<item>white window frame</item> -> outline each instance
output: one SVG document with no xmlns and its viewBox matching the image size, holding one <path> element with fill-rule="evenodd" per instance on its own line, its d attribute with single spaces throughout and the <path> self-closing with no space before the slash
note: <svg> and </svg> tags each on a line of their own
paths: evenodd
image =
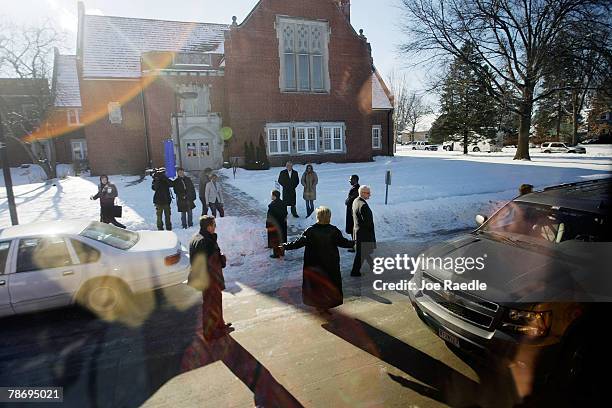
<svg viewBox="0 0 612 408">
<path fill-rule="evenodd" d="M 87 145 L 87 143 L 85 139 L 75 139 L 71 140 L 71 156 L 73 161 L 82 160 L 87 160 L 88 156 Z M 81 160 L 77 158 L 75 156 L 75 146 L 77 146 L 77 144 L 81 152 L 82 156 Z"/>
<path fill-rule="evenodd" d="M 317 153 L 318 149 L 319 135 L 319 129 L 318 124 L 308 125 L 295 125 L 295 130 L 296 154 L 306 154 Z M 302 150 L 300 147 L 300 134 L 302 130 L 304 134 L 304 147 Z M 312 146 L 310 146 L 310 141 L 314 142 Z"/>
<path fill-rule="evenodd" d="M 78 109 L 70 109 L 66 111 L 67 117 L 67 124 L 69 127 L 73 127 L 81 125 L 80 118 L 80 114 Z"/>
<path fill-rule="evenodd" d="M 372 127 L 372 148 L 378 150 L 382 149 L 382 126 L 380 125 L 375 125 L 373 126 Z"/>
<path fill-rule="evenodd" d="M 339 122 L 337 123 L 321 123 L 321 127 L 322 151 L 325 153 L 344 153 L 346 144 L 345 141 L 345 124 Z M 325 145 L 326 134 L 326 129 L 329 129 L 330 139 L 330 147 L 328 150 Z M 336 136 L 339 132 L 339 141 Z"/>
<path fill-rule="evenodd" d="M 111 124 L 121 124 L 122 122 L 122 108 L 120 103 L 118 102 L 109 102 L 108 105 L 108 114 L 109 120 Z"/>
<path fill-rule="evenodd" d="M 329 63 L 329 46 L 330 30 L 328 21 L 321 21 L 292 18 L 281 16 L 277 16 L 276 27 L 279 44 L 279 58 L 280 62 L 279 85 L 281 92 L 316 93 L 330 93 Z M 297 43 L 298 29 L 300 25 L 308 27 L 309 50 L 307 52 L 298 49 Z M 300 56 L 308 55 L 308 76 L 309 88 L 300 88 Z M 294 66 L 295 87 L 287 87 L 286 82 L 285 73 L 286 57 L 291 55 L 293 56 Z M 319 89 L 314 87 L 314 72 L 313 70 L 315 57 L 321 57 L 323 73 L 321 73 L 322 87 Z M 283 31 L 287 25 L 292 25 L 294 38 L 293 51 L 286 51 L 284 42 Z M 322 36 L 321 40 L 322 44 L 322 50 L 318 51 L 312 49 L 312 45 L 310 40 L 313 27 L 320 27 Z"/>
<path fill-rule="evenodd" d="M 289 155 L 291 152 L 291 141 L 292 143 L 291 127 L 283 124 L 275 124 L 266 126 L 266 131 L 268 143 L 268 155 Z M 284 130 L 287 134 L 287 149 L 285 150 L 282 149 L 282 144 L 281 135 Z M 272 152 L 272 144 L 277 146 L 276 152 Z M 272 141 L 271 137 L 274 132 L 276 135 L 276 139 Z"/>
</svg>

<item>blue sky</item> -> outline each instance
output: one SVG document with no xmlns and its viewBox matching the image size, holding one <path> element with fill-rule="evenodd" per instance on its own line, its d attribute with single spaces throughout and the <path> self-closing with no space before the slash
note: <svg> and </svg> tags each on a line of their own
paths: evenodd
<svg viewBox="0 0 612 408">
<path fill-rule="evenodd" d="M 398 6 L 400 0 L 352 0 L 351 21 L 356 30 L 362 29 L 372 46 L 375 64 L 385 79 L 392 70 L 404 71 L 409 80 L 409 87 L 421 93 L 427 87 L 425 72 L 426 68 L 407 68 L 406 58 L 402 58 L 397 51 L 397 47 L 404 37 L 399 27 L 401 20 L 401 12 Z M 84 0 L 87 13 L 94 14 L 188 21 L 216 22 L 229 24 L 233 15 L 237 15 L 239 23 L 256 4 L 258 0 L 178 0 L 173 2 L 165 0 Z M 62 29 L 67 33 L 66 47 L 65 52 L 74 52 L 77 23 L 77 0 L 0 0 L 3 6 L 0 10 L 0 16 L 19 24 L 40 21 L 49 17 Z M 436 100 L 432 95 L 427 99 Z"/>
</svg>

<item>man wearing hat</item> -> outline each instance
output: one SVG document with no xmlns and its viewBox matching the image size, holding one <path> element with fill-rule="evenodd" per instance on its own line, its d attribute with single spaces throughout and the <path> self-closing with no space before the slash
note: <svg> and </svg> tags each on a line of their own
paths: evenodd
<svg viewBox="0 0 612 408">
<path fill-rule="evenodd" d="M 353 202 L 359 195 L 358 191 L 360 186 L 359 183 L 359 179 L 358 175 L 354 174 L 350 177 L 349 182 L 352 186 L 345 201 L 346 209 L 346 225 L 345 229 L 346 233 L 352 236 L 354 224 L 353 223 L 353 215 L 352 208 Z M 349 249 L 349 252 L 355 252 L 355 249 Z"/>
</svg>

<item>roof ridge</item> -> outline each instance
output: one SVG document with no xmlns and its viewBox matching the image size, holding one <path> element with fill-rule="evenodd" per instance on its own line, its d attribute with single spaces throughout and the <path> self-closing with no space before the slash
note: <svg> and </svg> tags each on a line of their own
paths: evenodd
<svg viewBox="0 0 612 408">
<path fill-rule="evenodd" d="M 110 15 L 85 14 L 86 17 L 105 18 L 115 18 L 131 20 L 151 21 L 168 22 L 189 24 L 212 25 L 223 26 L 230 27 L 231 24 L 206 22 L 188 21 L 175 20 L 163 19 L 147 18 L 122 16 Z"/>
</svg>

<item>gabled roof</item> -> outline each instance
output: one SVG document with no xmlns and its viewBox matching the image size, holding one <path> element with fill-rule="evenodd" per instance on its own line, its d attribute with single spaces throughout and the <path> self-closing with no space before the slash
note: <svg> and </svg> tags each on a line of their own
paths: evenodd
<svg viewBox="0 0 612 408">
<path fill-rule="evenodd" d="M 390 92 L 384 83 L 383 79 L 380 76 L 377 71 L 374 71 L 372 75 L 372 109 L 377 110 L 393 110 L 393 104 L 391 100 L 391 94 Z"/>
<path fill-rule="evenodd" d="M 141 55 L 146 52 L 157 51 L 206 52 L 224 54 L 224 32 L 230 29 L 228 25 L 222 24 L 169 21 L 107 16 L 84 15 L 83 42 L 83 77 L 137 78 L 141 76 Z"/>
<path fill-rule="evenodd" d="M 81 107 L 81 100 L 80 89 L 77 71 L 76 55 L 57 55 L 55 63 L 54 82 L 55 90 L 55 107 Z"/>
</svg>

